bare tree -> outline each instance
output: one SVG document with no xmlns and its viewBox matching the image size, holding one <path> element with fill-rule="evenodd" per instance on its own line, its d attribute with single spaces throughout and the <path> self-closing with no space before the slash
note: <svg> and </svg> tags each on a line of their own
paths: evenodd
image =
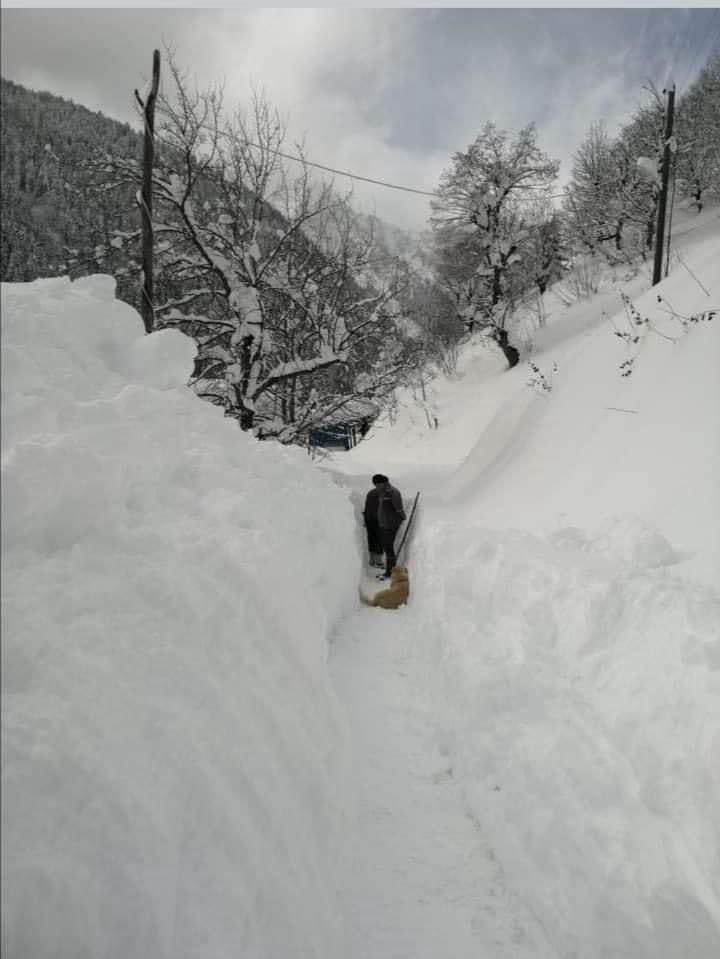
<svg viewBox="0 0 720 959">
<path fill-rule="evenodd" d="M 564 272 L 565 254 L 563 238 L 563 224 L 561 214 L 553 208 L 550 201 L 540 200 L 528 206 L 526 231 L 520 246 L 521 258 L 520 263 L 524 280 L 527 286 L 526 292 L 533 291 L 543 295 L 551 283 L 560 278 Z"/>
<path fill-rule="evenodd" d="M 412 325 L 413 335 L 424 359 L 423 370 L 429 375 L 434 368 L 449 376 L 455 373 L 459 356 L 460 345 L 466 335 L 464 329 L 457 321 L 456 303 L 447 289 L 447 285 L 442 285 L 432 276 L 411 271 L 402 298 L 402 311 Z M 418 384 L 423 381 L 418 371 Z"/>
<path fill-rule="evenodd" d="M 302 442 L 315 427 L 342 416 L 376 415 L 380 401 L 398 380 L 405 361 L 398 361 L 389 344 L 402 338 L 393 324 L 398 277 L 367 269 L 375 256 L 372 226 L 360 228 L 347 199 L 336 194 L 330 184 L 314 182 L 297 143 L 293 149 L 301 161 L 291 177 L 283 162 L 285 126 L 262 93 L 254 93 L 249 113 L 227 115 L 221 88 L 192 92 L 169 57 L 173 89 L 158 99 L 158 145 L 154 181 L 158 327 L 177 327 L 195 339 L 199 347 L 191 383 L 200 395 L 222 406 L 246 430 L 287 442 Z M 119 162 L 112 173 L 118 184 L 138 175 L 135 163 Z"/>
<path fill-rule="evenodd" d="M 335 200 L 301 233 L 297 232 L 277 262 L 273 285 L 265 294 L 267 321 L 275 363 L 257 387 L 256 400 L 263 403 L 262 436 L 273 436 L 285 442 L 298 440 L 326 423 L 375 416 L 390 391 L 399 383 L 410 360 L 411 350 L 397 323 L 399 315 L 395 299 L 402 281 L 395 270 L 384 276 L 373 268 L 376 256 L 372 224 L 361 227 L 347 200 Z"/>
<path fill-rule="evenodd" d="M 518 363 L 519 351 L 509 343 L 508 323 L 521 291 L 518 287 L 519 270 L 515 269 L 521 258 L 520 247 L 527 228 L 526 205 L 529 199 L 548 193 L 560 164 L 548 158 L 537 146 L 534 125 L 527 126 L 513 140 L 489 122 L 468 149 L 453 156 L 451 167 L 442 175 L 431 219 L 439 255 L 439 269 L 456 301 L 459 317 L 471 329 L 476 325 L 488 330 L 503 351 L 511 367 Z"/>
<path fill-rule="evenodd" d="M 702 211 L 707 195 L 720 196 L 720 54 L 716 54 L 710 58 L 696 81 L 686 95 L 680 99 L 676 116 L 676 131 L 678 143 L 677 164 L 678 177 L 685 194 L 691 197 L 698 212 Z"/>
<path fill-rule="evenodd" d="M 166 287 L 182 291 L 157 304 L 156 313 L 162 325 L 178 326 L 198 339 L 197 383 L 215 379 L 221 370 L 226 383 L 225 406 L 246 431 L 256 426 L 256 405 L 273 367 L 265 293 L 277 280 L 276 264 L 303 225 L 326 210 L 331 199 L 328 188 L 312 189 L 306 168 L 297 180 L 289 183 L 279 158 L 285 134 L 281 120 L 262 95 L 255 92 L 249 117 L 239 112 L 225 120 L 221 90 L 190 93 L 172 60 L 170 66 L 174 81 L 173 101 L 164 95 L 159 103 L 160 138 L 165 148 L 154 179 L 160 220 L 155 227 L 159 256 L 158 266 Z M 319 342 L 317 355 L 304 361 L 304 372 L 344 359 L 342 354 L 331 354 Z M 275 368 L 273 380 L 284 374 Z"/>
<path fill-rule="evenodd" d="M 568 234 L 576 247 L 584 248 L 593 253 L 602 250 L 606 242 L 610 241 L 614 250 L 619 252 L 622 247 L 622 233 L 626 215 L 618 182 L 618 166 L 612 143 L 602 122 L 592 124 L 573 158 L 572 178 L 566 190 L 564 204 Z"/>
<path fill-rule="evenodd" d="M 662 95 L 653 84 L 649 83 L 644 87 L 649 100 L 637 108 L 632 120 L 622 128 L 613 148 L 618 172 L 618 191 L 627 224 L 625 246 L 630 258 L 640 253 L 644 258 L 653 249 L 659 196 L 658 184 L 639 175 L 638 158 L 645 157 L 655 160 L 658 167 L 662 164 L 664 116 L 664 107 Z"/>
<path fill-rule="evenodd" d="M 572 178 L 565 192 L 564 209 L 567 238 L 577 252 L 601 253 L 611 263 L 632 260 L 639 255 L 646 256 L 653 244 L 658 196 L 657 185 L 639 175 L 637 161 L 642 156 L 658 161 L 661 155 L 663 120 L 662 97 L 653 85 L 648 83 L 646 89 L 651 101 L 638 107 L 632 120 L 624 126 L 615 141 L 609 137 L 602 123 L 593 123 L 574 156 Z"/>
</svg>

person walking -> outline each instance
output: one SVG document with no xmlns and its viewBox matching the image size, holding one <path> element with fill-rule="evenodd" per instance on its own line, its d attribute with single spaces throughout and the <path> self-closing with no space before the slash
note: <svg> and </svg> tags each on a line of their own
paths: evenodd
<svg viewBox="0 0 720 959">
<path fill-rule="evenodd" d="M 379 496 L 377 487 L 373 486 L 366 496 L 363 514 L 367 537 L 369 557 L 369 566 L 382 568 L 384 564 L 382 556 L 383 550 L 378 522 Z M 373 484 L 377 478 L 373 477 Z"/>
<path fill-rule="evenodd" d="M 373 483 L 378 495 L 378 509 L 377 513 L 380 541 L 386 560 L 384 578 L 389 578 L 396 563 L 396 558 L 394 550 L 394 543 L 399 528 L 406 517 L 400 491 L 391 484 L 387 476 L 377 473 L 373 478 Z"/>
</svg>

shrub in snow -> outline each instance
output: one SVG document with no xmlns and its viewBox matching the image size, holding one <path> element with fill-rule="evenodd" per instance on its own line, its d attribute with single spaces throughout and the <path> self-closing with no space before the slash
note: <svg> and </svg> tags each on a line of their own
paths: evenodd
<svg viewBox="0 0 720 959">
<path fill-rule="evenodd" d="M 537 392 L 546 395 L 552 391 L 552 383 L 554 375 L 558 372 L 557 364 L 553 362 L 552 371 L 548 374 L 544 373 L 536 363 L 530 361 L 529 366 L 531 372 L 526 384 L 533 388 Z"/>
<path fill-rule="evenodd" d="M 94 277 L 72 284 L 61 279 L 3 288 L 3 943 L 5 956 L 130 957 L 324 957 L 344 954 L 343 931 L 334 893 L 343 845 L 342 735 L 325 667 L 329 630 L 355 594 L 357 558 L 351 548 L 354 522 L 347 495 L 316 471 L 303 452 L 260 443 L 185 387 L 196 347 L 177 330 L 145 336 L 138 314 L 113 298 L 113 280 Z"/>
<path fill-rule="evenodd" d="M 599 260 L 597 256 L 587 253 L 579 253 L 572 257 L 564 278 L 563 282 L 556 284 L 555 291 L 565 305 L 569 306 L 581 299 L 589 299 L 600 290 L 601 273 Z"/>
<path fill-rule="evenodd" d="M 621 291 L 620 295 L 623 303 L 626 328 L 621 328 L 611 319 L 615 336 L 624 341 L 629 348 L 637 348 L 632 356 L 620 363 L 621 376 L 629 377 L 632 373 L 643 340 L 651 332 L 665 339 L 675 342 L 680 338 L 674 334 L 679 326 L 682 334 L 687 332 L 691 325 L 709 322 L 717 316 L 717 310 L 707 310 L 688 316 L 679 313 L 663 296 L 658 294 L 656 298 L 662 312 L 674 321 L 674 328 L 669 332 L 662 330 L 646 316 L 642 316 L 629 297 Z"/>
</svg>

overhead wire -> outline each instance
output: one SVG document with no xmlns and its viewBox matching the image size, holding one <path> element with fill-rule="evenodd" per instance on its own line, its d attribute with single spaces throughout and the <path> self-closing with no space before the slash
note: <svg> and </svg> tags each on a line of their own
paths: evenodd
<svg viewBox="0 0 720 959">
<path fill-rule="evenodd" d="M 274 150 L 275 155 L 287 160 L 325 171 L 334 175 L 346 177 L 353 180 L 412 194 L 430 197 L 439 197 L 438 191 L 430 191 L 417 188 L 355 173 L 310 160 L 302 156 L 298 156 L 278 150 Z M 700 37 L 700 42 L 694 50 L 691 57 L 690 67 L 686 74 L 684 83 L 677 87 L 678 93 L 687 82 L 700 55 L 704 45 L 706 34 Z M 232 140 L 234 135 L 226 131 L 217 130 L 205 124 L 199 124 L 198 128 L 217 136 Z M 716 42 L 720 41 L 720 8 L 713 11 L 718 21 L 718 26 L 713 35 L 707 48 L 708 55 Z M 565 192 L 546 195 L 546 199 L 555 199 L 564 198 Z M 251 141 L 246 141 L 248 146 L 258 150 L 268 149 Z M 542 186 L 533 184 L 520 189 L 543 189 Z M 166 146 L 172 146 L 168 141 L 162 140 Z"/>
<path fill-rule="evenodd" d="M 321 169 L 327 172 L 391 189 L 432 197 L 440 196 L 436 191 L 423 190 L 357 174 L 312 161 L 302 156 L 297 156 L 273 149 L 274 154 L 288 160 L 312 167 Z M 199 128 L 232 141 L 233 135 L 225 131 L 219 130 L 215 131 L 210 127 L 200 124 Z M 245 141 L 247 146 L 259 150 L 266 150 L 267 148 L 251 141 Z M 157 141 L 170 148 L 177 146 L 164 138 L 158 137 Z M 533 185 L 520 187 L 524 190 L 533 189 L 543 189 L 542 185 Z M 548 199 L 563 197 L 564 193 L 548 195 Z"/>
</svg>

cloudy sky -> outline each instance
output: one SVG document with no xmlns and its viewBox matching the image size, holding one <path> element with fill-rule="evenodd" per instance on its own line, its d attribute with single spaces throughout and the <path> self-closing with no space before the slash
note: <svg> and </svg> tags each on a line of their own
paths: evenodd
<svg viewBox="0 0 720 959">
<path fill-rule="evenodd" d="M 304 139 L 308 158 L 329 166 L 423 190 L 433 190 L 453 151 L 467 147 L 488 119 L 511 132 L 534 120 L 542 149 L 562 162 L 561 177 L 567 176 L 572 155 L 591 122 L 603 119 L 612 133 L 642 98 L 642 86 L 650 79 L 661 88 L 672 78 L 682 92 L 697 74 L 711 49 L 720 47 L 720 8 L 699 5 L 695 8 L 587 9 L 494 8 L 422 9 L 297 8 L 7 9 L 2 10 L 2 76 L 29 87 L 49 91 L 119 119 L 136 123 L 132 92 L 148 79 L 153 47 L 172 46 L 179 64 L 202 86 L 224 80 L 227 102 L 246 103 L 251 84 L 261 85 L 289 122 L 290 139 Z M 428 198 L 355 182 L 358 204 L 403 227 L 422 228 L 428 215 Z M 349 181 L 336 177 L 336 184 L 345 188 Z"/>
</svg>

